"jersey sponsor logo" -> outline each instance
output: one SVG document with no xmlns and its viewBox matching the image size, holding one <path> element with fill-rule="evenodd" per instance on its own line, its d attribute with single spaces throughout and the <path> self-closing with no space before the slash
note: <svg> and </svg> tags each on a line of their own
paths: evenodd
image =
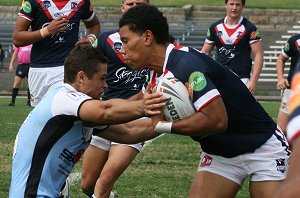
<svg viewBox="0 0 300 198">
<path fill-rule="evenodd" d="M 200 91 L 204 89 L 206 87 L 207 83 L 206 79 L 203 73 L 199 72 L 194 72 L 190 75 L 189 80 L 190 88 L 195 91 Z"/>
<path fill-rule="evenodd" d="M 114 48 L 118 53 L 120 51 L 122 47 L 122 43 L 120 42 L 115 42 L 114 44 Z"/>
<path fill-rule="evenodd" d="M 256 39 L 258 36 L 258 32 L 255 31 L 251 33 L 250 36 L 251 41 L 252 39 Z"/>
<path fill-rule="evenodd" d="M 289 51 L 290 46 L 289 43 L 286 43 L 284 47 L 284 51 Z"/>
<path fill-rule="evenodd" d="M 211 33 L 209 29 L 208 30 L 206 36 L 209 37 L 211 36 Z"/>
<path fill-rule="evenodd" d="M 281 158 L 277 159 L 276 160 L 276 165 L 277 171 L 279 171 L 283 173 L 286 171 L 285 159 Z"/>
<path fill-rule="evenodd" d="M 51 2 L 49 1 L 43 1 L 43 4 L 46 9 L 49 9 L 47 8 L 51 7 Z"/>
<path fill-rule="evenodd" d="M 75 155 L 67 149 L 66 148 L 60 153 L 59 158 L 65 162 L 65 163 L 70 164 L 75 164 Z"/>
<path fill-rule="evenodd" d="M 117 79 L 112 82 L 117 83 L 123 81 L 127 84 L 139 79 L 146 78 L 146 77 L 148 73 L 148 69 L 137 70 L 131 71 L 133 70 L 127 70 L 129 69 L 125 67 L 121 67 L 116 71 L 115 75 Z"/>
<path fill-rule="evenodd" d="M 204 167 L 209 166 L 211 165 L 213 158 L 210 156 L 209 155 L 205 155 L 201 160 L 200 165 L 200 167 Z"/>
<path fill-rule="evenodd" d="M 218 50 L 219 53 L 224 55 L 229 59 L 231 59 L 235 57 L 235 54 L 233 52 L 235 51 L 235 47 L 230 49 L 229 49 L 225 47 L 222 47 L 219 49 Z"/>
<path fill-rule="evenodd" d="M 26 13 L 31 13 L 32 9 L 31 4 L 27 1 L 25 1 L 22 6 L 23 11 Z"/>
</svg>

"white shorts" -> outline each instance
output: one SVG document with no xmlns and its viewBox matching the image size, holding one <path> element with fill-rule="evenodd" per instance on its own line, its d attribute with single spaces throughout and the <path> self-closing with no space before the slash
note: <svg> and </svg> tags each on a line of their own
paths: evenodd
<svg viewBox="0 0 300 198">
<path fill-rule="evenodd" d="M 286 139 L 282 132 L 277 129 L 275 134 L 265 143 L 260 147 L 256 149 L 254 153 L 249 153 L 241 155 L 231 158 L 226 158 L 216 155 L 211 155 L 201 151 L 200 157 L 200 161 L 198 171 L 206 171 L 211 172 L 224 177 L 242 186 L 245 179 L 249 176 L 251 181 L 259 181 L 278 180 L 282 180 L 286 178 L 287 168 L 288 170 L 288 164 L 291 153 L 288 149 L 288 144 Z"/>
<path fill-rule="evenodd" d="M 284 113 L 289 114 L 288 109 L 289 102 L 290 100 L 291 90 L 289 89 L 283 89 L 281 92 L 281 98 L 282 96 L 280 108 L 279 110 Z"/>
<path fill-rule="evenodd" d="M 249 78 L 241 78 L 241 80 L 245 85 L 249 82 Z"/>
<path fill-rule="evenodd" d="M 57 87 L 63 84 L 64 74 L 64 66 L 57 66 L 59 67 L 41 68 L 32 68 L 32 66 L 29 70 L 28 79 L 28 83 L 31 96 L 31 106 L 35 107 L 42 99 L 44 95 L 45 95 L 47 91 Z"/>
<path fill-rule="evenodd" d="M 92 139 L 90 144 L 99 148 L 103 150 L 108 151 L 110 150 L 111 145 L 117 145 L 119 144 L 128 146 L 133 148 L 139 151 L 140 153 L 143 149 L 144 141 L 143 143 L 133 144 L 124 144 L 113 142 L 110 141 L 105 139 L 98 136 L 92 136 Z"/>
</svg>

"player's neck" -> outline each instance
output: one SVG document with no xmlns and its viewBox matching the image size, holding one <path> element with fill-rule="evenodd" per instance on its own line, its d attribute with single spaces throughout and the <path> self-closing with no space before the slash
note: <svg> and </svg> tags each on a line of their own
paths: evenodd
<svg viewBox="0 0 300 198">
<path fill-rule="evenodd" d="M 168 43 L 163 45 L 159 44 L 156 44 L 152 50 L 151 59 L 151 69 L 152 69 L 159 75 L 161 75 L 163 73 L 163 69 L 165 61 L 166 55 L 166 50 L 169 44 L 170 43 Z"/>
<path fill-rule="evenodd" d="M 237 17 L 233 17 L 227 16 L 225 19 L 225 24 L 228 25 L 233 26 L 239 24 L 240 20 L 241 20 L 242 16 Z"/>
</svg>

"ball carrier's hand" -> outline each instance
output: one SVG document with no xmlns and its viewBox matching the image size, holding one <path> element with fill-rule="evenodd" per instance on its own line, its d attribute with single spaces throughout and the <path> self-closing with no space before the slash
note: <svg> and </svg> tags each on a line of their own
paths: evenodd
<svg viewBox="0 0 300 198">
<path fill-rule="evenodd" d="M 62 31 L 66 30 L 67 26 L 69 21 L 66 16 L 61 16 L 56 19 L 52 20 L 49 25 L 41 29 L 40 28 L 41 37 L 44 38 L 50 36 L 55 35 L 61 32 Z"/>
</svg>

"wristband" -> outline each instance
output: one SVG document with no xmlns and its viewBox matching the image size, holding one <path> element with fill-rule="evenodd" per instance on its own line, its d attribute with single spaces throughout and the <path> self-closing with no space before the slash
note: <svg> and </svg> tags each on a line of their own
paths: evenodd
<svg viewBox="0 0 300 198">
<path fill-rule="evenodd" d="M 41 29 L 40 30 L 41 37 L 44 38 L 50 35 L 50 32 L 48 30 L 47 26 Z"/>
<path fill-rule="evenodd" d="M 96 48 L 98 44 L 98 42 L 97 37 L 93 34 L 89 34 L 87 37 L 87 38 L 90 42 L 92 46 L 92 47 Z"/>
<path fill-rule="evenodd" d="M 173 122 L 167 122 L 159 121 L 156 126 L 155 125 L 154 131 L 158 133 L 171 133 L 171 130 Z"/>
</svg>

